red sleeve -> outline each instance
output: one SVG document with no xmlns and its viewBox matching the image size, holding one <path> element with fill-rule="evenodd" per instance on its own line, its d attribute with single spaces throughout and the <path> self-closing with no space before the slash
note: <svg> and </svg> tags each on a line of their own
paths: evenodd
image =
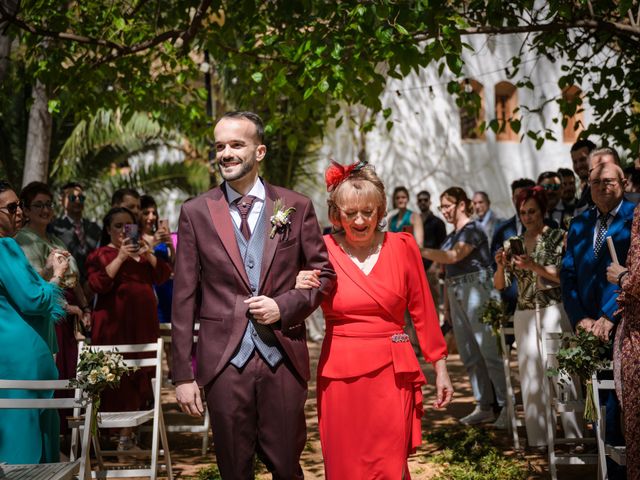
<svg viewBox="0 0 640 480">
<path fill-rule="evenodd" d="M 171 267 L 169 263 L 157 257 L 156 265 L 152 272 L 152 280 L 154 285 L 160 285 L 164 283 L 170 279 L 172 271 Z"/>
<path fill-rule="evenodd" d="M 439 325 L 439 320 L 424 270 L 421 254 L 413 236 L 407 233 L 402 233 L 398 235 L 403 244 L 403 251 L 406 252 L 405 259 L 405 270 L 408 298 L 408 310 L 413 321 L 420 346 L 425 360 L 429 362 L 434 362 L 447 356 L 447 347 Z"/>
<path fill-rule="evenodd" d="M 114 280 L 106 274 L 106 266 L 111 262 L 103 253 L 104 249 L 100 248 L 92 252 L 88 257 L 85 265 L 87 270 L 88 281 L 90 286 L 93 291 L 99 294 L 107 293 L 113 288 Z"/>
</svg>

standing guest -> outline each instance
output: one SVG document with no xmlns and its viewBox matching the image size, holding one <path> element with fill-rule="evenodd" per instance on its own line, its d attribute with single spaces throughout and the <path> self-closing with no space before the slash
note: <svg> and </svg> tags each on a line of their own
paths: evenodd
<svg viewBox="0 0 640 480">
<path fill-rule="evenodd" d="M 420 216 L 415 212 L 408 209 L 409 197 L 409 193 L 406 187 L 400 186 L 394 189 L 392 197 L 393 207 L 396 212 L 389 220 L 389 231 L 394 232 L 407 232 L 412 233 L 418 245 L 422 244 L 424 239 L 423 226 Z"/>
<path fill-rule="evenodd" d="M 640 206 L 635 208 L 631 234 L 631 242 L 626 263 L 626 267 L 612 262 L 607 269 L 607 280 L 622 289 L 617 301 L 620 310 L 621 320 L 617 328 L 614 344 L 614 371 L 616 383 L 616 391 L 622 407 L 627 464 L 627 478 L 634 480 L 640 480 L 640 364 L 638 360 L 640 356 Z"/>
<path fill-rule="evenodd" d="M 488 239 L 492 238 L 496 227 L 502 223 L 503 219 L 497 217 L 495 213 L 491 209 L 491 204 L 490 199 L 487 193 L 483 191 L 479 191 L 474 193 L 472 200 L 475 217 L 475 219 L 482 227 Z"/>
<path fill-rule="evenodd" d="M 82 184 L 75 182 L 69 182 L 62 187 L 60 199 L 63 209 L 63 215 L 51 222 L 50 227 L 51 232 L 65 244 L 68 250 L 74 258 L 78 267 L 81 285 L 86 285 L 86 273 L 85 262 L 89 253 L 97 248 L 101 233 L 100 227 L 95 223 L 83 217 L 86 196 Z"/>
<path fill-rule="evenodd" d="M 545 217 L 553 221 L 562 229 L 567 229 L 571 218 L 565 211 L 561 199 L 563 192 L 563 182 L 561 176 L 556 172 L 552 171 L 548 171 L 540 174 L 537 181 L 537 185 L 543 188 L 546 192 L 547 204 L 547 210 L 545 213 Z"/>
<path fill-rule="evenodd" d="M 632 164 L 624 169 L 624 173 L 626 181 L 625 194 L 625 198 L 637 204 L 640 197 L 640 170 L 636 169 Z"/>
<path fill-rule="evenodd" d="M 563 252 L 564 230 L 557 228 L 551 228 L 544 224 L 544 214 L 547 210 L 545 190 L 541 187 L 531 187 L 521 191 L 516 200 L 519 217 L 526 230 L 522 235 L 511 237 L 495 255 L 497 267 L 494 276 L 494 285 L 499 290 L 506 288 L 515 277 L 518 281 L 518 300 L 514 318 L 515 337 L 518 345 L 517 353 L 528 443 L 530 447 L 547 446 L 545 414 L 545 407 L 551 400 L 545 397 L 539 383 L 545 378 L 538 346 L 539 339 L 535 316 L 539 315 L 543 338 L 546 333 L 559 332 L 571 332 L 571 326 L 562 307 L 561 298 L 559 272 Z M 575 412 L 560 414 L 566 438 L 577 438 L 583 436 Z M 522 252 L 514 253 L 512 243 L 525 247 Z"/>
<path fill-rule="evenodd" d="M 525 229 L 517 213 L 497 228 L 491 241 L 491 257 L 495 258 L 498 249 L 502 248 L 505 241 L 513 236 L 522 235 Z M 500 291 L 501 298 L 506 307 L 508 315 L 511 316 L 515 313 L 517 298 L 517 279 L 514 278 L 510 285 Z M 523 190 L 536 185 L 534 181 L 526 178 L 521 178 L 511 183 L 512 201 L 515 209 L 517 196 Z M 497 266 L 493 265 L 494 271 Z"/>
<path fill-rule="evenodd" d="M 494 400 L 502 410 L 495 426 L 502 428 L 506 427 L 506 412 L 504 408 L 506 391 L 506 385 L 503 367 L 490 326 L 481 323 L 480 316 L 493 288 L 491 266 L 492 262 L 487 237 L 479 223 L 471 219 L 472 205 L 465 192 L 460 187 L 451 187 L 441 194 L 439 208 L 447 222 L 453 225 L 454 231 L 448 235 L 439 250 L 426 248 L 421 250 L 423 257 L 445 265 L 446 278 L 445 282 L 446 292 L 445 315 L 450 317 L 460 356 L 468 373 L 476 403 L 475 410 L 460 420 L 461 424 L 470 425 L 490 422 L 496 420 L 493 410 Z"/>
<path fill-rule="evenodd" d="M 47 261 L 53 251 L 67 251 L 64 242 L 46 231 L 53 218 L 53 194 L 46 184 L 39 182 L 32 182 L 21 189 L 20 198 L 23 205 L 25 226 L 15 236 L 15 240 L 21 247 L 33 268 L 48 282 L 54 273 Z M 56 359 L 62 378 L 70 378 L 74 376 L 77 356 L 77 346 L 75 333 L 81 330 L 80 323 L 88 330 L 91 326 L 91 318 L 89 305 L 79 282 L 79 272 L 75 261 L 72 257 L 69 262 L 69 267 L 61 282 L 61 287 L 65 289 L 68 316 L 56 325 L 45 324 L 47 330 L 42 332 L 53 353 L 61 352 Z"/>
<path fill-rule="evenodd" d="M 171 275 L 171 268 L 166 262 L 155 257 L 147 244 L 141 240 L 137 243 L 130 238 L 125 237 L 125 225 L 137 225 L 137 219 L 131 211 L 122 207 L 111 208 L 104 218 L 102 236 L 100 242 L 102 246 L 90 254 L 87 260 L 88 280 L 93 291 L 98 295 L 93 314 L 94 326 L 92 334 L 92 343 L 98 345 L 147 343 L 156 341 L 159 335 L 157 303 L 152 285 L 165 283 Z M 152 397 L 150 379 L 146 371 L 141 370 L 122 378 L 119 389 L 105 391 L 102 396 L 102 407 L 104 411 L 139 411 Z M 131 450 L 135 444 L 132 430 L 124 427 L 120 432 L 118 450 Z"/>
<path fill-rule="evenodd" d="M 620 264 L 625 264 L 630 243 L 630 234 L 634 205 L 623 198 L 625 183 L 622 170 L 614 162 L 604 162 L 595 167 L 589 175 L 589 183 L 595 208 L 587 210 L 573 219 L 569 230 L 565 255 L 563 259 L 560 276 L 564 307 L 574 328 L 582 328 L 593 333 L 606 341 L 618 320 L 616 300 L 618 287 L 607 281 L 606 270 L 612 260 L 605 239 L 611 236 Z M 619 409 L 615 394 L 601 392 L 602 403 L 606 405 L 606 441 L 613 445 L 621 445 L 623 441 L 619 426 Z M 610 155 L 610 149 L 594 150 L 591 155 Z M 615 465 L 611 465 L 612 474 L 616 479 Z M 624 478 L 621 472 L 617 478 Z"/>
<path fill-rule="evenodd" d="M 112 196 L 111 203 L 111 208 L 122 207 L 127 209 L 133 213 L 136 219 L 140 219 L 141 208 L 140 199 L 140 195 L 137 190 L 130 188 L 123 188 L 115 191 Z"/>
<path fill-rule="evenodd" d="M 424 248 L 431 248 L 438 249 L 447 236 L 445 223 L 439 218 L 435 216 L 431 210 L 431 196 L 428 191 L 424 190 L 417 194 L 417 200 L 423 225 L 424 239 L 422 246 Z M 438 271 L 436 268 L 432 268 L 433 262 L 425 258 L 422 258 L 423 264 L 427 277 L 436 308 L 439 308 L 440 303 Z"/>
<path fill-rule="evenodd" d="M 176 384 L 176 399 L 182 410 L 193 415 L 201 415 L 203 411 L 199 384 L 204 387 L 211 419 L 218 467 L 224 480 L 253 478 L 256 453 L 276 478 L 291 480 L 304 478 L 299 459 L 307 441 L 304 408 L 310 371 L 305 335 L 305 320 L 333 288 L 335 273 L 331 267 L 311 201 L 302 195 L 267 183 L 258 176 L 259 165 L 265 159 L 264 128 L 261 118 L 253 112 L 228 112 L 220 119 L 214 129 L 216 160 L 224 183 L 184 204 L 180 216 L 172 314 L 173 379 Z M 296 274 L 304 267 L 320 270 L 321 288 L 307 291 L 295 289 Z M 199 319 L 200 327 L 197 348 L 197 372 L 194 376 L 191 359 L 194 323 Z"/>
<path fill-rule="evenodd" d="M 38 332 L 46 331 L 58 319 L 64 315 L 62 291 L 57 287 L 69 265 L 68 258 L 55 252 L 48 259 L 53 274 L 50 282 L 45 282 L 29 263 L 22 250 L 12 238 L 21 222 L 21 203 L 12 188 L 7 182 L 0 180 L 0 378 L 18 380 L 58 380 L 58 374 L 50 348 Z M 15 464 L 29 464 L 59 462 L 59 416 L 55 410 L 19 409 L 1 409 L 0 414 L 0 462 Z M 2 398 L 51 398 L 53 391 L 30 392 L 5 390 L 0 393 Z"/>
<path fill-rule="evenodd" d="M 591 167 L 589 163 L 589 154 L 596 149 L 596 145 L 587 139 L 581 139 L 572 145 L 570 152 L 572 161 L 573 169 L 580 181 L 581 194 L 576 204 L 576 215 L 582 212 L 592 204 L 588 182 L 589 172 Z"/>
<path fill-rule="evenodd" d="M 159 218 L 157 205 L 153 197 L 144 194 L 140 199 L 141 208 L 140 225 L 142 238 L 152 250 L 154 255 L 159 258 L 172 265 L 175 259 L 175 250 L 171 234 L 166 221 L 159 225 Z M 154 285 L 154 289 L 156 293 L 158 301 L 158 315 L 160 323 L 171 323 L 171 312 L 173 288 L 173 280 L 170 279 L 160 285 Z"/>
<path fill-rule="evenodd" d="M 562 205 L 565 215 L 573 217 L 575 208 L 577 201 L 576 195 L 577 191 L 576 186 L 576 177 L 573 171 L 567 168 L 559 168 L 557 172 L 560 176 L 562 180 L 562 194 L 561 199 Z M 568 230 L 568 224 L 566 228 Z"/>
<path fill-rule="evenodd" d="M 421 387 L 426 381 L 408 338 L 403 332 L 403 313 L 408 309 L 413 319 L 424 358 L 435 366 L 437 395 L 434 408 L 442 408 L 450 402 L 453 390 L 446 368 L 447 350 L 424 273 L 415 267 L 421 257 L 418 247 L 409 233 L 383 233 L 378 222 L 385 217 L 386 201 L 384 186 L 373 170 L 363 162 L 345 167 L 334 164 L 325 172 L 329 194 L 329 217 L 337 233 L 325 236 L 330 259 L 337 272 L 337 288 L 321 303 L 327 322 L 327 331 L 318 366 L 318 417 L 326 477 L 335 479 L 410 478 L 406 457 L 420 445 L 423 408 Z M 297 278 L 296 288 L 320 287 L 319 279 L 313 271 L 301 271 Z"/>
</svg>

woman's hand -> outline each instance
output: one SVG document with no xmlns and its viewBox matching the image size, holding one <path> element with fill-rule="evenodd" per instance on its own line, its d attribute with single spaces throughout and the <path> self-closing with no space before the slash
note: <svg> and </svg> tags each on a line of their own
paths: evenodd
<svg viewBox="0 0 640 480">
<path fill-rule="evenodd" d="M 617 285 L 619 276 L 622 272 L 627 271 L 627 268 L 616 263 L 611 263 L 607 268 L 607 279 L 609 282 Z"/>
<path fill-rule="evenodd" d="M 501 267 L 505 268 L 507 266 L 508 262 L 508 257 L 504 249 L 505 248 L 500 248 L 496 253 L 495 258 L 496 264 Z"/>
<path fill-rule="evenodd" d="M 434 363 L 434 367 L 436 374 L 436 399 L 433 404 L 434 408 L 438 409 L 446 407 L 451 402 L 454 391 L 446 366 L 446 360 L 443 358 Z"/>
<path fill-rule="evenodd" d="M 67 314 L 75 316 L 81 319 L 83 315 L 83 311 L 82 310 L 79 306 L 75 305 L 68 304 L 65 306 L 65 310 Z"/>
<path fill-rule="evenodd" d="M 123 263 L 128 257 L 133 257 L 139 253 L 139 245 L 133 244 L 130 238 L 126 238 L 122 243 L 119 249 L 118 253 L 118 257 Z"/>
<path fill-rule="evenodd" d="M 525 270 L 533 271 L 537 265 L 530 256 L 525 254 L 526 255 L 517 255 L 513 256 L 513 259 L 515 267 L 520 269 Z"/>
<path fill-rule="evenodd" d="M 57 249 L 53 249 L 48 256 L 46 264 L 48 266 L 45 268 L 51 268 L 53 273 L 53 277 L 62 278 L 67 271 L 69 267 L 69 263 L 70 253 L 67 251 Z"/>
<path fill-rule="evenodd" d="M 321 272 L 320 270 L 302 270 L 297 274 L 295 288 L 298 289 L 306 289 L 319 288 L 320 286 L 319 276 Z"/>
<path fill-rule="evenodd" d="M 154 243 L 153 247 L 154 247 L 161 243 L 172 244 L 171 234 L 167 227 L 163 226 L 158 228 L 154 235 Z"/>
</svg>

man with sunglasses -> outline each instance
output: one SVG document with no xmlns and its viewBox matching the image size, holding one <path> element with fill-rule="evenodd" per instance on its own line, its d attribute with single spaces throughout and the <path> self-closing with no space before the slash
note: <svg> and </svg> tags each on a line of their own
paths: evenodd
<svg viewBox="0 0 640 480">
<path fill-rule="evenodd" d="M 97 247 L 101 234 L 101 228 L 95 223 L 83 217 L 84 207 L 86 198 L 82 185 L 76 182 L 69 182 L 61 187 L 61 204 L 63 208 L 63 213 L 61 217 L 53 221 L 50 226 L 52 233 L 62 240 L 76 261 L 80 272 L 81 281 L 84 286 L 86 279 L 85 261 L 89 253 Z"/>
<path fill-rule="evenodd" d="M 0 180 L 0 237 L 13 237 L 16 231 L 22 227 L 23 215 L 22 205 L 11 185 L 7 181 Z"/>
<path fill-rule="evenodd" d="M 565 211 L 563 203 L 560 201 L 563 193 L 563 184 L 562 179 L 558 173 L 553 171 L 547 171 L 540 174 L 536 183 L 545 189 L 548 204 L 545 218 L 552 220 L 561 228 L 567 230 L 572 215 Z"/>
</svg>

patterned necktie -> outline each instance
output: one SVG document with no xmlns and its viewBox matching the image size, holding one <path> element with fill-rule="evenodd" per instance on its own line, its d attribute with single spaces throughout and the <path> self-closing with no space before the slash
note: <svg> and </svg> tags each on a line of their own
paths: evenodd
<svg viewBox="0 0 640 480">
<path fill-rule="evenodd" d="M 597 233 L 594 248 L 594 252 L 596 257 L 598 257 L 603 245 L 605 240 L 608 227 L 608 219 L 612 216 L 608 213 L 600 214 L 599 218 L 600 224 Z"/>
<path fill-rule="evenodd" d="M 248 215 L 252 207 L 254 201 L 256 197 L 255 196 L 247 195 L 236 200 L 235 203 L 238 209 L 241 216 L 241 221 L 240 230 L 246 240 L 249 240 L 251 233 L 249 227 L 248 219 Z"/>
</svg>

